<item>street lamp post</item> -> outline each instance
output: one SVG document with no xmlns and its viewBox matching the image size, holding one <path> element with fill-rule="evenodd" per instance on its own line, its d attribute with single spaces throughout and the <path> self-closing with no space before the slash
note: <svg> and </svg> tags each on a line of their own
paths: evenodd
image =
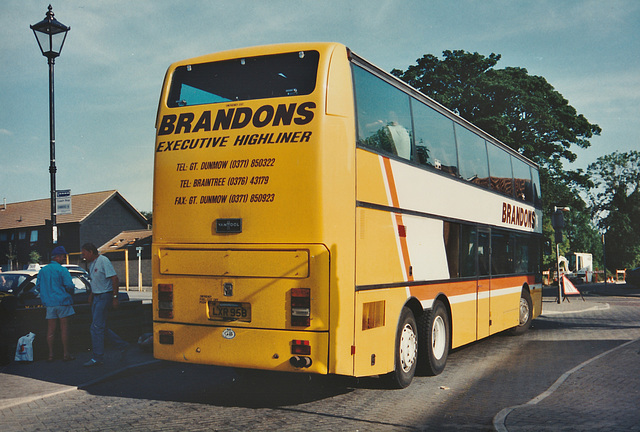
<svg viewBox="0 0 640 432">
<path fill-rule="evenodd" d="M 49 109 L 50 131 L 50 165 L 49 169 L 51 186 L 51 221 L 52 227 L 51 238 L 53 244 L 57 243 L 56 206 L 56 178 L 55 151 L 54 79 L 54 68 L 55 58 L 59 56 L 66 38 L 67 32 L 71 29 L 55 19 L 52 10 L 52 6 L 49 5 L 44 19 L 36 24 L 29 26 L 33 31 L 41 51 L 44 56 L 48 58 L 49 72 Z"/>
</svg>

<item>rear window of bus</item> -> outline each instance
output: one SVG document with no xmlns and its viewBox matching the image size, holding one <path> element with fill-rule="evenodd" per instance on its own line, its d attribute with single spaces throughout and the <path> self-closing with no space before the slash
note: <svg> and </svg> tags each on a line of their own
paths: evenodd
<svg viewBox="0 0 640 432">
<path fill-rule="evenodd" d="M 315 90 L 319 56 L 318 51 L 299 51 L 280 54 L 240 58 L 216 62 L 188 65 L 177 67 L 173 75 L 167 104 L 170 108 L 207 104 L 311 94 Z"/>
</svg>

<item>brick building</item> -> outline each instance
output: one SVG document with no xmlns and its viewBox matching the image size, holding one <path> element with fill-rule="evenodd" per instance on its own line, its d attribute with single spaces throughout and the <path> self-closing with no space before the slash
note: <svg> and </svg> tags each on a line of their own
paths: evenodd
<svg viewBox="0 0 640 432">
<path fill-rule="evenodd" d="M 71 197 L 71 214 L 57 216 L 58 234 L 58 245 L 64 246 L 69 253 L 80 252 L 81 245 L 89 241 L 99 247 L 122 231 L 148 229 L 146 218 L 137 210 L 116 190 L 106 191 L 75 195 Z M 38 252 L 41 264 L 49 261 L 51 228 L 50 223 L 50 199 L 30 201 L 4 204 L 0 206 L 0 266 L 4 269 L 20 269 L 29 264 L 32 252 Z"/>
</svg>

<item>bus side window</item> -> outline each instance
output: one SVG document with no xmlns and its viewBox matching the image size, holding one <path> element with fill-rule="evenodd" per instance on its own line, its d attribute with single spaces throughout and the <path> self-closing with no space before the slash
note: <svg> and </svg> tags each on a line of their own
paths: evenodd
<svg viewBox="0 0 640 432">
<path fill-rule="evenodd" d="M 513 196 L 513 176 L 511 164 L 511 156 L 505 151 L 490 143 L 488 143 L 489 168 L 491 179 L 491 188 L 506 195 Z"/>
<path fill-rule="evenodd" d="M 513 175 L 514 179 L 515 195 L 516 199 L 533 203 L 533 188 L 530 167 L 522 161 L 512 156 Z"/>
<path fill-rule="evenodd" d="M 533 202 L 536 207 L 542 207 L 541 189 L 540 184 L 540 179 L 538 170 L 532 167 L 530 168 L 532 180 L 532 192 Z"/>
<path fill-rule="evenodd" d="M 456 139 L 458 148 L 459 171 L 461 178 L 472 183 L 479 185 L 486 188 L 490 187 L 488 159 L 485 139 L 457 124 L 455 126 Z"/>
<path fill-rule="evenodd" d="M 530 249 L 530 245 L 529 238 L 521 235 L 516 235 L 515 256 L 515 271 L 518 273 L 529 273 L 530 263 L 529 261 L 531 256 Z"/>
<path fill-rule="evenodd" d="M 417 158 L 419 164 L 433 167 L 438 170 L 451 174 L 455 176 L 458 172 L 457 159 L 457 153 L 455 143 L 453 121 L 428 106 L 417 101 L 413 100 L 413 111 Z"/>
<path fill-rule="evenodd" d="M 477 249 L 476 230 L 473 226 L 463 225 L 461 227 L 460 254 L 460 270 L 461 268 L 460 276 L 465 277 L 476 276 L 476 257 Z"/>
<path fill-rule="evenodd" d="M 493 230 L 491 236 L 491 261 L 492 275 L 500 275 L 513 274 L 515 270 L 514 265 L 514 237 L 506 232 Z"/>
<path fill-rule="evenodd" d="M 356 101 L 358 136 L 358 144 L 371 149 L 397 156 L 407 160 L 411 160 L 413 138 L 411 131 L 411 118 L 409 102 L 409 96 L 381 79 L 359 67 L 354 65 L 353 71 Z"/>
<path fill-rule="evenodd" d="M 450 278 L 456 278 L 460 276 L 460 258 L 459 254 L 460 248 L 460 224 L 445 221 L 443 224 L 443 235 L 444 239 Z"/>
<path fill-rule="evenodd" d="M 490 237 L 489 232 L 485 231 L 478 231 L 478 271 L 480 276 L 488 276 L 490 273 Z"/>
</svg>

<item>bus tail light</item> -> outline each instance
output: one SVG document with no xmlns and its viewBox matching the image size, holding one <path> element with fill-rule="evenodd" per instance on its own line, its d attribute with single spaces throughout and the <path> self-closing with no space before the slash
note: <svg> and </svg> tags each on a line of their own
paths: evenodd
<svg viewBox="0 0 640 432">
<path fill-rule="evenodd" d="M 292 366 L 296 368 L 309 368 L 312 364 L 312 360 L 309 356 L 311 355 L 311 348 L 310 344 L 308 340 L 291 340 L 291 350 L 292 356 L 289 361 Z"/>
<path fill-rule="evenodd" d="M 306 327 L 310 326 L 310 289 L 306 288 L 293 288 L 291 291 L 291 326 L 301 326 Z"/>
<path fill-rule="evenodd" d="M 174 335 L 173 331 L 161 330 L 159 332 L 159 342 L 160 344 L 169 345 L 173 345 L 174 343 Z"/>
<path fill-rule="evenodd" d="M 305 340 L 292 340 L 291 347 L 291 353 L 295 355 L 310 355 L 311 353 L 311 349 L 309 341 Z"/>
<path fill-rule="evenodd" d="M 158 284 L 158 313 L 160 318 L 164 318 L 173 319 L 173 284 Z"/>
</svg>

